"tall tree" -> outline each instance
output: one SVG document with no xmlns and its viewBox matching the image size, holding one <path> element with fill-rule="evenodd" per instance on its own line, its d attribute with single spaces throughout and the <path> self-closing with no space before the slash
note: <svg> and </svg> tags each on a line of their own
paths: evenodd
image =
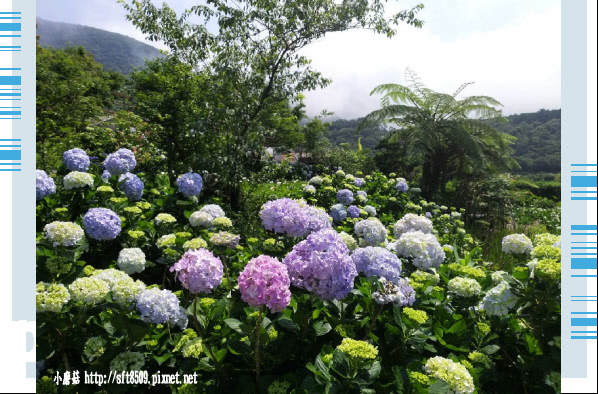
<svg viewBox="0 0 598 394">
<path fill-rule="evenodd" d="M 209 80 L 208 89 L 203 98 L 206 114 L 203 123 L 206 130 L 224 135 L 226 154 L 213 154 L 228 159 L 225 172 L 219 176 L 220 188 L 231 197 L 231 203 L 237 206 L 240 180 L 261 161 L 266 128 L 262 124 L 279 102 L 290 101 L 301 92 L 327 86 L 331 82 L 310 66 L 310 60 L 298 53 L 301 49 L 330 33 L 360 28 L 373 30 L 391 37 L 396 33 L 392 26 L 402 22 L 419 27 L 423 24 L 416 16 L 422 5 L 398 13 L 389 19 L 385 17 L 384 2 L 380 0 L 339 2 L 332 0 L 302 0 L 292 1 L 270 0 L 209 0 L 202 4 L 194 6 L 179 15 L 165 3 L 160 9 L 149 0 L 121 1 L 128 13 L 129 20 L 153 41 L 163 41 L 170 49 L 172 54 Z M 206 26 L 211 19 L 217 21 L 218 31 L 213 33 Z M 190 19 L 199 19 L 200 23 L 194 23 Z"/>
<path fill-rule="evenodd" d="M 512 151 L 510 147 L 515 138 L 497 130 L 489 124 L 488 120 L 504 120 L 500 108 L 502 104 L 493 98 L 486 96 L 471 96 L 460 99 L 456 98 L 470 83 L 462 84 L 453 95 L 436 92 L 426 87 L 415 73 L 408 69 L 406 73 L 407 86 L 396 84 L 384 84 L 376 87 L 370 94 L 382 94 L 381 108 L 367 115 L 362 124 L 372 123 L 384 123 L 398 127 L 387 140 L 391 142 L 405 141 L 404 152 L 408 151 L 411 156 L 417 157 L 422 167 L 422 188 L 425 196 L 430 198 L 438 191 L 443 192 L 447 181 L 454 178 L 463 181 L 469 178 L 471 174 L 487 171 L 503 170 L 517 165 L 510 155 Z"/>
</svg>

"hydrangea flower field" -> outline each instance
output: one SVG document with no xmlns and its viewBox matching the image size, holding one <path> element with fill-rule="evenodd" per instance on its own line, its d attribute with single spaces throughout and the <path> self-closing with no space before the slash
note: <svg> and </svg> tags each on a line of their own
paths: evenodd
<svg viewBox="0 0 598 394">
<path fill-rule="evenodd" d="M 505 393 L 560 392 L 560 236 L 546 233 L 530 238 L 523 234 L 507 235 L 500 246 L 506 258 L 500 264 L 486 259 L 480 243 L 464 229 L 466 212 L 423 200 L 417 188 L 395 175 L 324 173 L 305 179 L 292 195 L 274 196 L 253 214 L 263 224 L 259 232 L 243 233 L 238 213 L 216 200 L 205 200 L 202 191 L 211 185 L 197 172 L 182 173 L 172 185 L 166 175 L 138 173 L 135 153 L 125 148 L 109 154 L 100 165 L 92 164 L 84 150 L 76 148 L 64 152 L 64 176 L 37 170 L 37 279 L 36 296 L 37 326 L 38 392 L 58 392 L 52 377 L 73 370 L 102 373 L 138 371 L 132 384 L 78 385 L 71 392 L 125 392 L 130 391 L 188 393 Z M 197 374 L 197 384 L 151 385 L 151 375 L 158 374 Z"/>
</svg>

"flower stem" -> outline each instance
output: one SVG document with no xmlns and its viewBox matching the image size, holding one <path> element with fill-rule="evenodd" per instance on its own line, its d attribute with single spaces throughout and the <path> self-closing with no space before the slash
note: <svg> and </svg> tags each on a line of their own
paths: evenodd
<svg viewBox="0 0 598 394">
<path fill-rule="evenodd" d="M 376 322 L 383 308 L 383 304 L 379 304 L 376 310 L 372 319 L 369 327 L 364 337 L 364 340 L 366 340 L 373 329 Z"/>
<path fill-rule="evenodd" d="M 302 331 L 301 337 L 302 339 L 306 336 L 309 321 L 310 311 L 311 313 L 312 299 L 313 295 L 311 293 L 309 294 L 307 312 L 305 318 L 304 325 Z"/>
<path fill-rule="evenodd" d="M 203 331 L 199 323 L 197 316 L 197 308 L 198 296 L 196 293 L 193 304 L 194 305 L 193 310 L 193 315 L 196 328 L 201 338 L 202 336 L 203 338 Z"/>
<path fill-rule="evenodd" d="M 225 276 L 227 281 L 227 285 L 229 293 L 232 291 L 231 288 L 230 278 L 227 263 L 227 259 L 225 255 L 222 256 L 222 261 L 225 273 Z"/>
<path fill-rule="evenodd" d="M 260 360 L 259 356 L 260 344 L 259 342 L 260 338 L 261 325 L 263 310 L 263 305 L 261 305 L 259 311 L 255 332 L 255 347 L 254 356 L 255 360 L 256 380 L 257 387 L 259 391 L 260 379 Z"/>
</svg>

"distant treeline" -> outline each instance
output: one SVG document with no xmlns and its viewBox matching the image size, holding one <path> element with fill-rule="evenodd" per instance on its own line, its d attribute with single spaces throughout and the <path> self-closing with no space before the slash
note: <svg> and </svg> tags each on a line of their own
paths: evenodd
<svg viewBox="0 0 598 394">
<path fill-rule="evenodd" d="M 507 117 L 508 123 L 493 125 L 499 130 L 517 137 L 517 141 L 513 144 L 514 156 L 521 167 L 520 172 L 533 174 L 538 173 L 549 173 L 554 174 L 560 172 L 561 130 L 561 110 L 547 110 L 543 109 L 537 112 L 512 115 Z M 338 145 L 347 144 L 353 149 L 357 149 L 359 137 L 363 149 L 374 150 L 382 138 L 390 131 L 381 126 L 365 127 L 360 133 L 356 132 L 362 118 L 349 120 L 341 119 L 330 122 L 329 132 L 327 137 L 331 143 Z"/>
</svg>

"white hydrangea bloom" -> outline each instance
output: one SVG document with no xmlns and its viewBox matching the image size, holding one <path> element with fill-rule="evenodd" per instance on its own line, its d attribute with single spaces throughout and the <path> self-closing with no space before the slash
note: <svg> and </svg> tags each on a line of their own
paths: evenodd
<svg viewBox="0 0 598 394">
<path fill-rule="evenodd" d="M 504 237 L 502 241 L 502 250 L 504 253 L 521 254 L 529 254 L 533 251 L 533 246 L 532 242 L 526 235 L 522 234 L 512 234 Z"/>
<path fill-rule="evenodd" d="M 488 291 L 483 299 L 481 307 L 490 315 L 502 316 L 508 314 L 510 309 L 512 309 L 516 304 L 519 298 L 510 291 L 510 287 L 508 283 L 503 281 L 493 288 Z"/>
<path fill-rule="evenodd" d="M 376 246 L 386 241 L 387 231 L 383 224 L 376 218 L 367 218 L 369 219 L 362 220 L 356 223 L 354 227 L 355 234 L 360 238 L 360 245 L 363 244 L 371 246 Z"/>
<path fill-rule="evenodd" d="M 56 221 L 46 225 L 44 228 L 44 237 L 53 244 L 54 247 L 59 246 L 64 246 L 66 247 L 74 245 L 82 239 L 84 235 L 84 231 L 78 224 L 71 222 L 64 222 Z"/>
<path fill-rule="evenodd" d="M 128 274 L 141 273 L 145 268 L 146 258 L 144 252 L 139 248 L 125 248 L 120 251 L 117 261 L 117 266 L 123 271 Z"/>
<path fill-rule="evenodd" d="M 425 234 L 431 233 L 433 229 L 433 225 L 430 219 L 429 219 L 424 216 L 417 215 L 412 213 L 408 213 L 401 219 L 395 223 L 393 228 L 394 234 L 397 239 L 401 237 L 402 234 L 409 232 L 420 231 Z"/>
<path fill-rule="evenodd" d="M 450 280 L 448 284 L 448 288 L 449 292 L 458 296 L 465 297 L 476 297 L 480 295 L 481 291 L 481 287 L 479 283 L 474 279 L 459 277 L 457 277 Z"/>
<path fill-rule="evenodd" d="M 93 176 L 89 173 L 74 171 L 72 171 L 63 178 L 63 185 L 66 190 L 76 189 L 86 187 L 92 187 L 94 182 Z"/>
<path fill-rule="evenodd" d="M 86 304 L 97 304 L 103 302 L 110 289 L 109 285 L 103 280 L 97 278 L 86 277 L 77 279 L 69 285 L 69 290 L 71 294 L 71 297 L 74 302 L 78 302 Z"/>
<path fill-rule="evenodd" d="M 475 387 L 473 379 L 466 367 L 449 359 L 438 357 L 429 358 L 424 367 L 424 371 L 429 375 L 437 379 L 440 379 L 446 382 L 449 386 L 451 391 L 446 394 L 471 394 L 475 391 Z"/>
<path fill-rule="evenodd" d="M 157 225 L 167 224 L 176 222 L 176 218 L 172 215 L 167 213 L 159 213 L 154 219 Z"/>
<path fill-rule="evenodd" d="M 431 268 L 439 268 L 444 261 L 445 257 L 445 253 L 434 234 L 424 234 L 422 231 L 406 232 L 398 240 L 396 246 L 396 250 L 399 256 L 409 258 L 413 265 L 419 269 L 424 270 L 428 270 Z"/>
</svg>

